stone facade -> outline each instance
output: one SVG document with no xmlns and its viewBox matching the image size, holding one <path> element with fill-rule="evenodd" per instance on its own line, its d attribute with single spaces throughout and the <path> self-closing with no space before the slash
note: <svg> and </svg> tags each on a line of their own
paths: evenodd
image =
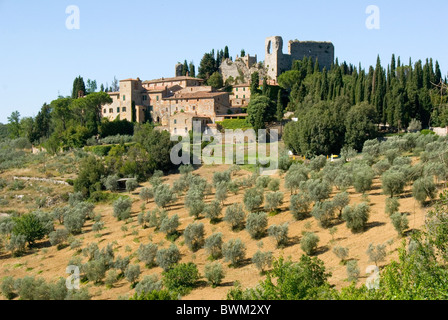
<svg viewBox="0 0 448 320">
<path fill-rule="evenodd" d="M 288 42 L 288 54 L 283 54 L 283 39 L 277 35 L 273 37 L 268 37 L 265 42 L 266 54 L 264 63 L 269 78 L 276 81 L 280 74 L 286 71 L 291 70 L 293 61 L 296 60 L 301 60 L 305 57 L 310 57 L 314 60 L 317 59 L 321 68 L 326 67 L 328 70 L 334 62 L 334 45 L 330 42 L 299 41 L 297 40 Z"/>
<path fill-rule="evenodd" d="M 231 106 L 234 107 L 247 107 L 250 101 L 251 96 L 250 85 L 249 83 L 244 83 L 246 84 L 234 85 L 232 90 L 232 94 L 230 98 Z"/>
</svg>

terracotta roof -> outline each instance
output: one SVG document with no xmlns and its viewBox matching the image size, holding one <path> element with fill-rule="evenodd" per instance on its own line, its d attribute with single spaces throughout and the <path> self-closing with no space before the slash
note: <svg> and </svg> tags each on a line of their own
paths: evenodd
<svg viewBox="0 0 448 320">
<path fill-rule="evenodd" d="M 209 98 L 213 98 L 219 96 L 229 94 L 226 92 L 207 92 L 197 91 L 199 92 L 185 93 L 179 94 L 172 97 L 167 98 L 165 98 L 170 100 L 187 99 L 194 99 Z"/>
<path fill-rule="evenodd" d="M 199 78 L 195 78 L 187 76 L 179 76 L 181 77 L 163 78 L 157 79 L 145 81 L 142 83 L 151 83 L 164 82 L 179 81 L 190 80 L 194 80 L 202 82 L 205 80 Z"/>
<path fill-rule="evenodd" d="M 120 80 L 120 82 L 127 81 L 140 81 L 140 79 L 136 79 L 130 78 L 128 79 Z"/>
<path fill-rule="evenodd" d="M 250 87 L 250 84 L 249 83 L 246 83 L 242 84 L 234 85 L 233 87 L 237 88 L 238 87 Z"/>
</svg>

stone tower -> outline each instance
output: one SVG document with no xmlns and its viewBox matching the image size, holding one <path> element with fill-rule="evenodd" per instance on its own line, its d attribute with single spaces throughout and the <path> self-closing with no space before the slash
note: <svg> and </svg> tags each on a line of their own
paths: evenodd
<svg viewBox="0 0 448 320">
<path fill-rule="evenodd" d="M 291 70 L 293 61 L 296 60 L 301 60 L 305 57 L 311 57 L 313 61 L 318 60 L 321 70 L 325 66 L 328 70 L 334 62 L 334 45 L 330 42 L 302 41 L 295 40 L 288 42 L 288 54 L 283 54 L 283 39 L 279 36 L 275 36 L 266 38 L 265 46 L 266 50 L 265 57 L 265 65 L 268 77 L 273 80 L 277 81 L 278 76 L 285 71 Z"/>
<path fill-rule="evenodd" d="M 182 76 L 182 72 L 183 64 L 179 63 L 175 65 L 175 77 L 179 77 Z"/>
<path fill-rule="evenodd" d="M 281 70 L 283 66 L 282 63 L 284 61 L 283 48 L 283 41 L 282 37 L 278 36 L 273 36 L 275 37 L 270 37 L 266 38 L 265 45 L 265 65 L 267 72 L 267 74 L 270 79 L 277 80 L 278 75 L 285 70 Z"/>
</svg>

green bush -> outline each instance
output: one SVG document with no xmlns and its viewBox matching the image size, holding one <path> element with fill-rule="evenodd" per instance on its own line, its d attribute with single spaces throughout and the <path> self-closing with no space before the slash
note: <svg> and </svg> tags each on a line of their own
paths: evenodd
<svg viewBox="0 0 448 320">
<path fill-rule="evenodd" d="M 43 239 L 47 235 L 47 231 L 45 227 L 39 219 L 36 213 L 30 213 L 29 214 L 25 214 L 19 217 L 12 218 L 15 224 L 12 230 L 12 233 L 17 236 L 17 235 L 21 235 L 25 236 L 27 242 L 31 247 L 35 242 L 35 241 Z"/>
<path fill-rule="evenodd" d="M 137 294 L 139 295 L 143 294 L 147 294 L 153 291 L 158 291 L 162 290 L 163 282 L 159 278 L 157 274 L 151 274 L 153 275 L 146 276 L 136 285 L 135 289 Z"/>
<path fill-rule="evenodd" d="M 124 274 L 127 281 L 130 282 L 132 286 L 135 286 L 138 281 L 138 277 L 139 278 L 141 273 L 139 265 L 129 265 L 126 269 Z"/>
<path fill-rule="evenodd" d="M 369 262 L 374 262 L 377 267 L 378 263 L 385 260 L 386 254 L 387 256 L 386 249 L 386 245 L 380 244 L 375 247 L 371 242 L 366 252 L 369 257 Z"/>
<path fill-rule="evenodd" d="M 357 260 L 351 260 L 347 262 L 346 266 L 346 270 L 349 282 L 357 282 L 359 278 L 360 274 L 360 269 L 359 269 Z"/>
<path fill-rule="evenodd" d="M 310 216 L 309 208 L 310 208 L 311 201 L 307 194 L 305 193 L 297 193 L 299 194 L 292 195 L 290 199 L 290 211 L 296 220 L 304 220 Z"/>
<path fill-rule="evenodd" d="M 222 207 L 218 200 L 217 202 L 216 200 L 214 201 L 213 201 L 209 204 L 205 206 L 204 210 L 206 218 L 210 219 L 210 222 L 213 224 L 218 223 L 222 212 Z"/>
<path fill-rule="evenodd" d="M 181 295 L 185 295 L 189 293 L 193 289 L 197 282 L 200 277 L 196 264 L 189 262 L 191 263 L 183 263 L 175 266 L 167 271 L 163 271 L 163 284 L 167 289 L 172 291 L 177 292 Z"/>
<path fill-rule="evenodd" d="M 403 236 L 405 229 L 406 231 L 409 227 L 409 222 L 406 214 L 402 214 L 398 212 L 396 212 L 390 216 L 391 220 L 392 223 L 396 231 L 398 232 L 399 236 Z"/>
<path fill-rule="evenodd" d="M 318 221 L 319 225 L 323 228 L 327 228 L 331 227 L 332 223 L 332 221 L 334 218 L 335 207 L 333 202 L 329 200 L 325 200 L 327 201 L 319 202 L 315 203 L 315 204 L 311 212 L 311 215 Z"/>
<path fill-rule="evenodd" d="M 266 194 L 265 204 L 264 208 L 269 212 L 271 212 L 278 209 L 283 203 L 284 193 L 282 192 L 276 191 L 278 192 L 270 192 Z"/>
<path fill-rule="evenodd" d="M 136 292 L 129 300 L 178 300 L 180 295 L 176 292 L 172 292 L 164 289 L 165 290 L 154 290 L 150 292 L 145 293 L 141 293 L 139 296 Z"/>
<path fill-rule="evenodd" d="M 349 253 L 349 249 L 341 246 L 335 246 L 333 249 L 333 253 L 343 262 L 348 258 Z"/>
<path fill-rule="evenodd" d="M 177 228 L 178 228 L 180 224 L 179 222 L 179 218 L 177 214 L 176 214 L 171 217 L 167 217 L 163 219 L 160 225 L 160 231 L 166 233 L 167 237 L 173 236 L 173 235 L 177 234 Z"/>
<path fill-rule="evenodd" d="M 120 198 L 116 200 L 113 204 L 113 215 L 119 220 L 117 221 L 127 220 L 131 215 L 132 201 L 130 198 L 126 197 L 120 197 Z"/>
<path fill-rule="evenodd" d="M 263 190 L 262 190 L 258 188 L 253 188 L 245 191 L 244 198 L 243 200 L 246 210 L 250 212 L 254 211 L 260 207 L 262 205 L 263 201 Z"/>
<path fill-rule="evenodd" d="M 400 205 L 398 198 L 387 198 L 386 201 L 385 212 L 389 217 L 395 213 L 398 212 Z"/>
<path fill-rule="evenodd" d="M 147 244 L 148 245 L 141 244 L 137 252 L 138 256 L 138 259 L 146 264 L 146 266 L 150 268 L 151 267 L 155 265 L 155 260 L 157 255 L 158 247 L 156 244 L 151 243 Z"/>
</svg>

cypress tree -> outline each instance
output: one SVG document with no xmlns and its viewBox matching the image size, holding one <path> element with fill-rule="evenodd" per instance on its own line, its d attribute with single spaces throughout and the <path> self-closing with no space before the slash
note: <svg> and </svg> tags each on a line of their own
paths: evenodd
<svg viewBox="0 0 448 320">
<path fill-rule="evenodd" d="M 196 77 L 195 70 L 195 66 L 192 60 L 189 65 L 190 78 L 191 77 Z"/>
<path fill-rule="evenodd" d="M 225 46 L 224 53 L 224 59 L 228 59 L 230 58 L 229 53 L 229 51 L 228 46 Z"/>
</svg>

